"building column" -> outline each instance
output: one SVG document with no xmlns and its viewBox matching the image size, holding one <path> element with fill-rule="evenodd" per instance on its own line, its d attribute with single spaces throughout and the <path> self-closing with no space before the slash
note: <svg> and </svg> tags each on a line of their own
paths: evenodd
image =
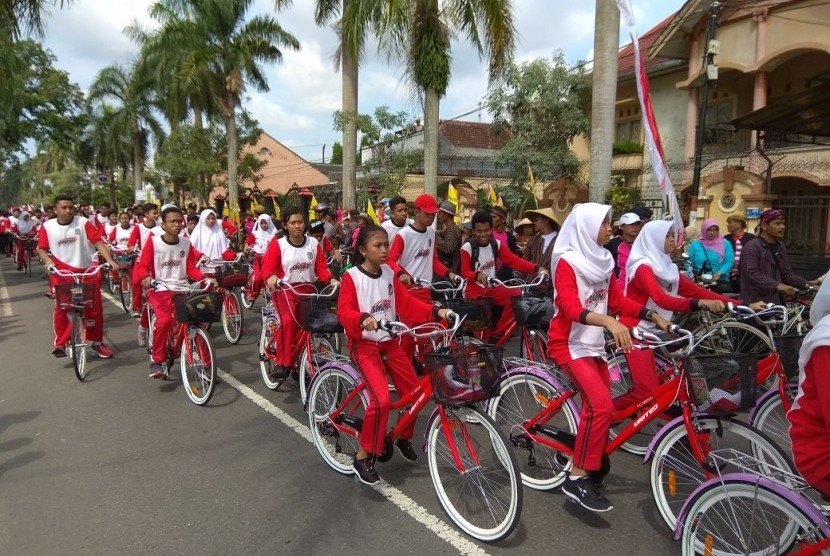
<svg viewBox="0 0 830 556">
<path fill-rule="evenodd" d="M 767 23 L 767 11 L 763 10 L 754 14 L 753 18 L 756 23 L 756 32 L 755 59 L 756 63 L 760 62 L 765 57 L 766 45 Z M 767 103 L 767 85 L 766 72 L 762 71 L 756 71 L 754 78 L 753 105 L 753 111 L 764 107 Z M 751 137 L 751 146 L 755 147 L 757 138 L 757 132 L 753 131 Z"/>
</svg>

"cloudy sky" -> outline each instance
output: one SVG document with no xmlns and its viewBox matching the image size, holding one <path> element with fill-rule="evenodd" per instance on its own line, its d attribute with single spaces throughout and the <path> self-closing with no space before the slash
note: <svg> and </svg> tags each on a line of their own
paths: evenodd
<svg viewBox="0 0 830 556">
<path fill-rule="evenodd" d="M 294 0 L 293 7 L 277 15 L 280 24 L 301 42 L 300 52 L 285 52 L 283 64 L 266 69 L 271 91 L 264 93 L 249 91 L 245 105 L 268 133 L 289 146 L 308 160 L 320 161 L 324 143 L 328 159 L 332 143 L 338 140 L 338 134 L 332 130 L 332 113 L 340 107 L 340 75 L 334 71 L 332 57 L 337 45 L 333 29 L 316 27 L 313 20 L 314 0 Z M 53 9 L 44 43 L 57 57 L 59 67 L 69 72 L 70 78 L 86 90 L 99 70 L 110 63 L 127 64 L 137 56 L 137 48 L 121 33 L 125 26 L 136 20 L 147 26 L 154 26 L 147 9 L 153 0 L 76 0 L 68 10 Z M 590 0 L 515 0 L 515 21 L 518 34 L 516 57 L 520 61 L 549 56 L 559 48 L 571 64 L 592 58 L 593 40 L 594 2 Z M 454 43 L 451 85 L 441 105 L 441 119 L 452 118 L 474 111 L 462 119 L 489 121 L 486 113 L 479 114 L 476 110 L 487 89 L 486 68 L 473 49 L 462 41 Z M 401 68 L 388 65 L 385 56 L 376 54 L 370 42 L 367 59 L 361 66 L 359 80 L 359 111 L 370 114 L 377 106 L 386 105 L 395 110 L 403 110 L 415 117 L 422 112 L 401 80 Z M 684 0 L 631 0 L 640 35 L 679 8 Z M 254 13 L 273 12 L 272 0 L 255 0 Z M 629 42 L 626 31 L 621 33 L 621 45 Z"/>
</svg>

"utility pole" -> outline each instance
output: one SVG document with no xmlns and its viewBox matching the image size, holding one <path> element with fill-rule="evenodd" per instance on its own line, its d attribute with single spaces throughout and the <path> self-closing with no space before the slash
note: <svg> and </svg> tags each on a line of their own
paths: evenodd
<svg viewBox="0 0 830 556">
<path fill-rule="evenodd" d="M 322 149 L 322 164 L 325 164 L 325 160 L 326 144 L 323 144 Z"/>
<path fill-rule="evenodd" d="M 691 197 L 690 224 L 694 225 L 696 218 L 702 163 L 702 154 L 710 89 L 711 83 L 717 80 L 717 67 L 714 63 L 714 57 L 718 52 L 719 47 L 715 39 L 718 16 L 722 6 L 720 2 L 714 0 L 710 6 L 706 37 L 704 48 L 705 53 L 702 68 L 702 72 L 705 76 L 701 94 L 696 134 L 695 150 L 692 181 L 690 192 Z"/>
<path fill-rule="evenodd" d="M 596 0 L 594 43 L 594 63 L 592 75 L 591 147 L 590 160 L 589 195 L 591 201 L 605 203 L 605 193 L 611 188 L 611 173 L 613 146 L 615 135 L 615 120 L 617 81 L 617 71 L 619 44 L 620 13 L 615 0 Z"/>
</svg>

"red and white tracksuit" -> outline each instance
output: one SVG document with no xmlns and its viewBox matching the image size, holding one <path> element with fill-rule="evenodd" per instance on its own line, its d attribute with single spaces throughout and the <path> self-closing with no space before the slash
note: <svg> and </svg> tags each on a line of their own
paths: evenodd
<svg viewBox="0 0 830 556">
<path fill-rule="evenodd" d="M 468 241 L 461 247 L 460 258 L 460 273 L 468 282 L 466 289 L 466 298 L 473 299 L 487 297 L 493 299 L 493 304 L 502 308 L 502 313 L 500 319 L 492 333 L 494 337 L 500 337 L 504 335 L 515 319 L 511 298 L 521 295 L 519 290 L 511 290 L 502 286 L 490 287 L 483 287 L 475 281 L 477 277 L 482 271 L 489 278 L 496 278 L 496 267 L 498 261 L 522 273 L 529 274 L 537 271 L 539 267 L 533 263 L 517 256 L 509 250 L 506 244 L 496 239 L 498 247 L 498 253 L 494 254 L 492 247 L 489 243 L 485 246 L 479 246 L 477 262 L 472 261 L 472 246 Z"/>
<path fill-rule="evenodd" d="M 13 226 L 11 231 L 19 236 L 16 238 L 17 256 L 16 256 L 18 268 L 23 266 L 24 262 L 25 249 L 24 248 L 24 239 L 29 238 L 37 238 L 39 234 L 39 229 L 37 225 L 27 234 L 21 235 L 17 227 L 18 226 Z"/>
<path fill-rule="evenodd" d="M 250 294 L 254 299 L 258 296 L 264 284 L 264 277 L 262 271 L 262 266 L 263 258 L 274 238 L 266 242 L 259 238 L 252 233 L 247 236 L 245 243 L 250 246 L 254 254 L 252 268 L 254 277 Z"/>
<path fill-rule="evenodd" d="M 155 323 L 151 359 L 153 363 L 162 363 L 166 358 L 167 340 L 175 320 L 175 308 L 173 300 L 174 294 L 188 291 L 188 279 L 201 280 L 203 275 L 196 266 L 202 255 L 191 246 L 189 240 L 180 238 L 174 244 L 168 243 L 162 236 L 154 235 L 149 237 L 144 245 L 139 262 L 134 268 L 139 283 L 149 276 L 160 283 L 157 288 L 148 291 L 147 302 L 153 308 L 155 315 Z"/>
<path fill-rule="evenodd" d="M 573 466 L 590 471 L 599 470 L 607 441 L 613 409 L 608 369 L 605 360 L 605 341 L 602 327 L 588 325 L 585 320 L 589 312 L 645 318 L 648 310 L 641 305 L 626 298 L 620 290 L 612 273 L 606 282 L 598 284 L 589 284 L 576 272 L 566 260 L 561 259 L 556 263 L 554 278 L 554 300 L 555 314 L 549 326 L 548 356 L 567 373 L 580 393 L 582 402 L 580 423 L 578 427 L 573 458 Z"/>
<path fill-rule="evenodd" d="M 74 216 L 70 224 L 62 225 L 56 218 L 44 222 L 39 231 L 38 248 L 49 251 L 54 265 L 61 270 L 77 273 L 83 272 L 93 266 L 92 257 L 95 250 L 93 246 L 103 239 L 97 229 L 84 217 Z M 94 343 L 103 341 L 103 310 L 101 298 L 101 289 L 102 277 L 100 273 L 83 280 L 94 285 L 94 294 L 92 306 L 85 311 L 85 324 L 88 340 Z M 54 338 L 54 346 L 63 347 L 68 343 L 71 330 L 67 314 L 58 306 L 57 299 L 53 314 Z M 50 286 L 74 283 L 72 279 L 50 275 Z"/>
<path fill-rule="evenodd" d="M 380 454 L 384 446 L 385 431 L 391 402 L 386 374 L 389 374 L 399 396 L 404 397 L 417 387 L 418 381 L 411 359 L 397 340 L 393 339 L 384 331 L 364 331 L 360 325 L 369 315 L 376 319 L 401 320 L 407 319 L 419 325 L 436 317 L 437 309 L 432 305 L 421 301 L 399 283 L 390 267 L 384 264 L 377 275 L 370 274 L 360 266 L 352 267 L 343 275 L 338 302 L 338 316 L 344 328 L 350 355 L 366 381 L 369 400 L 359 438 L 361 446 L 371 454 Z M 414 431 L 414 422 L 401 432 L 401 438 L 410 440 Z"/>
<path fill-rule="evenodd" d="M 143 250 L 149 237 L 162 235 L 164 233 L 160 226 L 157 222 L 154 227 L 149 228 L 143 223 L 134 226 L 127 242 L 127 247 L 130 248 L 134 247 L 139 250 Z M 142 293 L 141 280 L 134 266 L 132 273 L 132 307 L 133 311 L 142 311 Z M 140 326 L 146 328 L 148 324 L 145 316 L 142 312 Z"/>
<path fill-rule="evenodd" d="M 675 292 L 671 285 L 659 281 L 650 266 L 643 264 L 637 268 L 635 276 L 629 282 L 625 297 L 654 311 L 667 320 L 671 321 L 674 312 L 688 312 L 698 310 L 698 299 L 710 299 L 741 304 L 740 300 L 731 299 L 699 286 L 681 274 Z M 633 388 L 613 400 L 614 409 L 623 409 L 645 398 L 658 387 L 658 377 L 653 349 L 635 349 L 625 355 Z M 620 321 L 628 327 L 639 327 L 654 334 L 660 331 L 649 321 L 633 317 L 620 317 Z"/>
<path fill-rule="evenodd" d="M 326 265 L 325 257 L 316 239 L 305 235 L 302 245 L 292 245 L 287 236 L 270 242 L 262 263 L 262 274 L 265 280 L 274 275 L 278 278 L 295 286 L 306 284 L 309 292 L 314 291 L 312 285 L 319 280 L 327 284 L 332 277 Z M 281 349 L 278 350 L 276 363 L 288 367 L 293 366 L 292 349 L 297 340 L 299 329 L 296 319 L 298 297 L 286 289 L 281 291 L 275 291 L 272 298 L 280 317 L 281 324 L 279 328 Z"/>
</svg>

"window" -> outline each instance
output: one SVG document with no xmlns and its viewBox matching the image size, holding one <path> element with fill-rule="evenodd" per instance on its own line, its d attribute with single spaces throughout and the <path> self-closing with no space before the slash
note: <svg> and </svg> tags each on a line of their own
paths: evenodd
<svg viewBox="0 0 830 556">
<path fill-rule="evenodd" d="M 620 143 L 626 142 L 641 143 L 641 128 L 642 126 L 639 106 L 635 107 L 630 107 L 618 110 L 617 114 L 616 133 L 616 138 L 615 142 Z"/>
</svg>

